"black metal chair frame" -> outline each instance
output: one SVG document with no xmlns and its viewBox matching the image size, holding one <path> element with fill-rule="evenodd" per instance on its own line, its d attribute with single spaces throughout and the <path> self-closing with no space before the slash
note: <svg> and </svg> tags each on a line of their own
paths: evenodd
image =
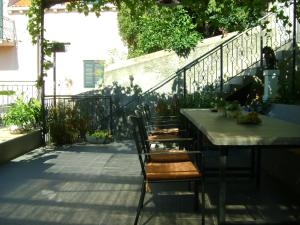
<svg viewBox="0 0 300 225">
<path fill-rule="evenodd" d="M 141 193 L 138 205 L 137 212 L 134 223 L 134 225 L 137 225 L 140 214 L 143 208 L 144 200 L 146 192 L 146 188 L 149 183 L 156 183 L 183 182 L 194 183 L 194 191 L 195 199 L 194 204 L 195 210 L 199 210 L 199 183 L 201 183 L 201 202 L 202 224 L 205 224 L 205 203 L 204 180 L 204 175 L 202 170 L 201 172 L 201 176 L 192 178 L 186 177 L 188 178 L 180 178 L 169 180 L 168 179 L 148 180 L 146 175 L 145 164 L 149 163 L 151 153 L 147 150 L 146 143 L 144 140 L 144 135 L 141 129 L 142 124 L 141 123 L 141 118 L 134 116 L 130 116 L 131 120 L 133 124 L 133 135 L 135 142 L 143 177 L 143 181 L 141 189 Z M 201 151 L 192 151 L 191 154 L 200 154 L 201 156 Z"/>
<path fill-rule="evenodd" d="M 180 121 L 179 121 L 177 116 L 152 116 L 151 113 L 150 106 L 146 104 L 143 104 L 138 106 L 138 110 L 141 112 L 143 117 L 144 117 L 145 123 L 147 126 L 151 126 L 154 127 L 157 123 L 161 124 L 159 126 L 162 128 L 170 128 L 174 127 L 179 128 Z"/>
</svg>

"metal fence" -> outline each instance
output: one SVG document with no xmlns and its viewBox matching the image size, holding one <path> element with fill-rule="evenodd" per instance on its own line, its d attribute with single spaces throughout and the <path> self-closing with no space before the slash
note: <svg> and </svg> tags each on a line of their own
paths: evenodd
<svg viewBox="0 0 300 225">
<path fill-rule="evenodd" d="M 93 95 L 88 96 L 84 95 L 59 95 L 55 96 L 45 96 L 45 100 L 46 118 L 48 120 L 50 115 L 49 114 L 53 108 L 60 108 L 64 110 L 64 111 L 71 110 L 80 118 L 82 118 L 86 120 L 88 124 L 88 130 L 107 129 L 113 133 L 112 103 L 111 96 Z"/>
<path fill-rule="evenodd" d="M 14 103 L 18 97 L 22 95 L 24 100 L 25 101 L 29 101 L 30 98 L 38 98 L 38 90 L 36 87 L 36 82 L 34 81 L 0 81 L 0 114 L 6 112 L 10 105 Z"/>
<path fill-rule="evenodd" d="M 185 93 L 193 93 L 202 91 L 207 85 L 213 85 L 219 88 L 222 93 L 223 89 L 223 85 L 234 77 L 244 74 L 251 73 L 248 68 L 263 67 L 263 53 L 262 51 L 265 46 L 269 46 L 275 51 L 279 52 L 280 48 L 284 47 L 292 41 L 292 26 L 286 25 L 279 21 L 274 14 L 269 14 L 260 20 L 260 24 L 265 24 L 266 28 L 261 25 L 252 28 L 237 35 L 226 41 L 184 67 L 177 72 L 178 78 L 183 81 L 179 84 L 183 84 L 185 88 L 183 89 Z M 292 8 L 286 11 L 287 16 L 290 18 L 290 24 L 292 24 L 293 14 Z"/>
<path fill-rule="evenodd" d="M 223 92 L 224 85 L 233 79 L 241 75 L 248 75 L 252 76 L 265 66 L 263 58 L 263 48 L 267 46 L 272 48 L 276 54 L 278 60 L 284 59 L 286 55 L 290 55 L 293 36 L 292 33 L 293 27 L 278 20 L 274 14 L 270 14 L 260 19 L 258 26 L 253 27 L 227 40 L 185 66 L 167 78 L 145 92 L 138 98 L 127 103 L 124 107 L 133 108 L 133 106 L 142 102 L 153 106 L 157 106 L 158 97 L 161 99 L 168 99 L 172 102 L 184 97 L 185 104 L 192 104 L 196 97 L 198 102 L 204 107 L 209 105 L 209 99 L 217 96 L 219 92 Z M 285 14 L 290 19 L 289 23 L 292 24 L 293 16 L 293 8 L 285 9 Z"/>
</svg>

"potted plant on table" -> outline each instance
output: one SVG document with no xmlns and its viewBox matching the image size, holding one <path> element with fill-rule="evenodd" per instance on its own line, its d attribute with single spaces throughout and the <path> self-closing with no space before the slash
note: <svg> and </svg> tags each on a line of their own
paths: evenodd
<svg viewBox="0 0 300 225">
<path fill-rule="evenodd" d="M 225 110 L 226 117 L 230 118 L 234 118 L 238 117 L 238 116 L 241 112 L 241 108 L 239 102 L 237 101 L 232 101 L 234 102 L 230 102 L 226 103 Z"/>
</svg>

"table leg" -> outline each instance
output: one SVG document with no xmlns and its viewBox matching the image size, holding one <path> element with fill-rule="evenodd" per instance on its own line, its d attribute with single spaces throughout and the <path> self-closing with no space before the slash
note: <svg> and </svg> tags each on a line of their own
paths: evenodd
<svg viewBox="0 0 300 225">
<path fill-rule="evenodd" d="M 261 174 L 261 150 L 262 149 L 258 148 L 256 150 L 256 188 L 258 189 L 260 188 Z"/>
<path fill-rule="evenodd" d="M 220 225 L 225 223 L 225 210 L 226 192 L 226 176 L 225 178 L 226 172 L 227 159 L 228 153 L 228 149 L 220 149 L 220 154 L 219 167 L 220 171 L 219 172 L 219 198 L 218 217 L 218 224 Z"/>
</svg>

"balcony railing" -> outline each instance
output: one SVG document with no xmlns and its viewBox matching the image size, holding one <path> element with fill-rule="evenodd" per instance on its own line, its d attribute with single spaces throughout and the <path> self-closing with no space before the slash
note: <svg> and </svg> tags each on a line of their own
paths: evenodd
<svg viewBox="0 0 300 225">
<path fill-rule="evenodd" d="M 4 16 L 0 22 L 0 46 L 15 46 L 16 40 L 16 34 L 15 25 L 14 21 Z"/>
<path fill-rule="evenodd" d="M 35 81 L 0 81 L 0 115 L 5 112 L 7 111 L 11 104 L 15 103 L 16 99 L 20 96 L 23 95 L 23 97 L 25 101 L 29 101 L 30 98 L 38 98 L 38 90 L 37 90 Z"/>
</svg>

